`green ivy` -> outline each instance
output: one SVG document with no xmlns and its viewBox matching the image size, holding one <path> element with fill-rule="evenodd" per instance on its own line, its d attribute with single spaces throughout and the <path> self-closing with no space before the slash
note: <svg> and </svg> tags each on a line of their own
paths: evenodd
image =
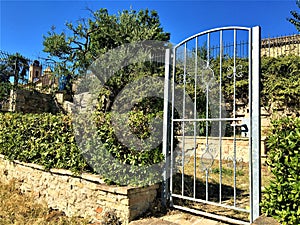
<svg viewBox="0 0 300 225">
<path fill-rule="evenodd" d="M 267 110 L 272 111 L 275 106 L 279 107 L 286 108 L 291 112 L 299 112 L 300 107 L 300 103 L 299 99 L 300 95 L 300 56 L 290 55 L 286 55 L 275 58 L 269 57 L 263 57 L 261 65 L 262 73 L 262 83 L 263 87 L 262 92 L 262 103 Z M 273 104 L 276 103 L 276 105 Z"/>
<path fill-rule="evenodd" d="M 268 150 L 269 148 L 267 163 L 275 178 L 271 180 L 270 185 L 264 190 L 264 198 L 261 204 L 263 210 L 266 214 L 275 218 L 284 225 L 291 224 L 300 224 L 300 145 L 300 118 L 287 117 L 272 122 L 272 134 L 269 138 L 267 144 Z"/>
</svg>

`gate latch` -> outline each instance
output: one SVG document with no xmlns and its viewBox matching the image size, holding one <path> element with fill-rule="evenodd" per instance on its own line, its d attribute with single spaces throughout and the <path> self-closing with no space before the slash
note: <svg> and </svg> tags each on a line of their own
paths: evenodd
<svg viewBox="0 0 300 225">
<path fill-rule="evenodd" d="M 244 133 L 245 137 L 249 136 L 247 134 L 248 131 L 249 133 L 249 127 L 248 129 L 249 125 L 249 118 L 245 118 L 241 120 L 241 123 L 237 124 L 239 123 L 235 123 L 231 124 L 231 126 L 240 127 L 241 127 L 241 132 Z"/>
</svg>

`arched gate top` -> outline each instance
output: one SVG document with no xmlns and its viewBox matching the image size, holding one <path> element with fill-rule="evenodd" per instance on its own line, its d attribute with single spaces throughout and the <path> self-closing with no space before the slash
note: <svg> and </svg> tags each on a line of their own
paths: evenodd
<svg viewBox="0 0 300 225">
<path fill-rule="evenodd" d="M 207 34 L 216 32 L 220 31 L 231 30 L 243 30 L 248 31 L 250 32 L 252 28 L 247 27 L 235 26 L 227 26 L 229 27 L 225 27 L 215 28 L 198 33 L 184 40 L 175 46 L 174 49 L 178 48 L 179 47 L 185 43 L 197 37 L 202 36 Z"/>
</svg>

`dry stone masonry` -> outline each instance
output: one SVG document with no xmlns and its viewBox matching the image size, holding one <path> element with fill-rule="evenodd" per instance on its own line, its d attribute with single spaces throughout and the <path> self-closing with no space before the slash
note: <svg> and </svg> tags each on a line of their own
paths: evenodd
<svg viewBox="0 0 300 225">
<path fill-rule="evenodd" d="M 49 171 L 45 171 L 42 166 L 16 161 L 11 162 L 4 159 L 4 156 L 0 155 L 0 181 L 7 183 L 13 179 L 19 182 L 21 191 L 25 193 L 29 192 L 33 193 L 37 201 L 45 201 L 49 207 L 63 211 L 68 216 L 77 216 L 91 219 L 94 222 L 101 221 L 105 213 L 115 211 L 122 224 L 127 224 L 142 214 L 151 206 L 157 195 L 158 184 L 147 187 L 123 187 L 110 185 L 106 185 L 97 175 L 88 174 L 84 174 L 76 176 L 67 170 L 57 169 L 52 169 Z"/>
</svg>

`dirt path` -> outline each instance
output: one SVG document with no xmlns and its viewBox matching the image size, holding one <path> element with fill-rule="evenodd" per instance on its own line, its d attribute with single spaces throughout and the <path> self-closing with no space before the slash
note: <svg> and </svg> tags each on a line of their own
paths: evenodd
<svg viewBox="0 0 300 225">
<path fill-rule="evenodd" d="M 181 225 L 229 225 L 229 223 L 226 223 L 219 221 L 202 217 L 197 215 L 194 215 L 187 213 L 175 210 L 168 212 L 168 214 L 164 216 L 157 218 L 154 217 L 142 219 L 136 221 L 132 221 L 129 225 Z"/>
</svg>

